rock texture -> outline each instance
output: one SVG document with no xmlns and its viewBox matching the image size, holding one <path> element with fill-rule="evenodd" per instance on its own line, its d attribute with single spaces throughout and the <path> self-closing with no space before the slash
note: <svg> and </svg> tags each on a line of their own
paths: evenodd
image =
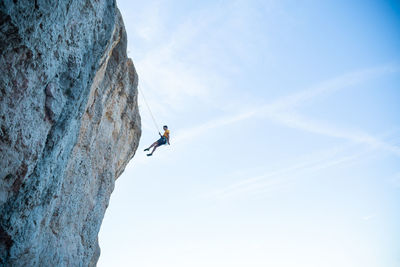
<svg viewBox="0 0 400 267">
<path fill-rule="evenodd" d="M 97 240 L 98 233 L 115 181 L 135 153 L 140 137 L 140 119 L 137 106 L 137 87 L 138 79 L 132 61 L 126 57 L 126 35 L 121 17 L 114 1 L 110 0 L 1 0 L 0 5 L 0 188 L 0 266 L 95 266 L 100 253 Z"/>
</svg>

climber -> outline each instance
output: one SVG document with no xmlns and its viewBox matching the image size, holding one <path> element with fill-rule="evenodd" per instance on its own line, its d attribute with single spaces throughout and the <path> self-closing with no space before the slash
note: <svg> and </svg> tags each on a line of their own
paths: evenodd
<svg viewBox="0 0 400 267">
<path fill-rule="evenodd" d="M 163 136 L 159 131 L 159 134 L 161 138 L 155 142 L 149 147 L 145 149 L 143 150 L 145 151 L 149 151 L 153 146 L 153 149 L 151 153 L 147 154 L 147 156 L 152 156 L 152 155 L 156 149 L 158 147 L 167 143 L 170 145 L 169 138 L 170 130 L 169 132 L 167 125 L 163 126 L 164 132 Z"/>
</svg>

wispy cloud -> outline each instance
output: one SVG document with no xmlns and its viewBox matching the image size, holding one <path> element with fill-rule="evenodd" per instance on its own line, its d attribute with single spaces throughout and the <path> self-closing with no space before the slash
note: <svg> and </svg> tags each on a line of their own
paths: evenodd
<svg viewBox="0 0 400 267">
<path fill-rule="evenodd" d="M 372 148 L 377 148 L 394 154 L 400 156 L 400 147 L 383 141 L 378 138 L 364 132 L 357 130 L 342 129 L 323 122 L 312 120 L 293 112 L 279 113 L 268 114 L 268 118 L 273 120 L 279 123 L 289 127 L 313 133 L 330 137 L 345 139 L 351 141 L 355 143 L 364 144 Z"/>
<path fill-rule="evenodd" d="M 359 147 L 362 139 L 357 137 L 356 142 L 315 153 L 315 151 L 298 159 L 296 163 L 288 164 L 287 166 L 278 168 L 275 170 L 267 170 L 258 175 L 247 178 L 243 178 L 236 182 L 221 188 L 205 195 L 206 198 L 225 200 L 246 196 L 261 196 L 266 197 L 271 193 L 284 190 L 291 186 L 303 181 L 305 177 L 309 177 L 322 170 L 346 164 L 351 164 L 361 160 L 371 159 L 378 156 L 377 150 L 386 149 L 397 154 L 397 147 L 392 146 L 386 147 L 387 144 L 375 143 L 377 139 L 368 139 L 369 146 Z M 396 187 L 400 187 L 400 173 L 396 173 L 390 180 L 390 183 Z"/>
<path fill-rule="evenodd" d="M 345 147 L 339 149 L 337 148 L 325 151 L 317 155 L 312 155 L 312 157 L 280 169 L 273 171 L 267 171 L 254 177 L 246 178 L 222 188 L 223 189 L 216 190 L 206 195 L 206 197 L 220 199 L 230 199 L 238 196 L 264 194 L 267 192 L 275 191 L 280 188 L 298 182 L 298 178 L 318 171 L 358 160 L 360 158 L 365 155 L 368 150 L 356 153 L 340 153 L 347 148 Z"/>
<path fill-rule="evenodd" d="M 205 66 L 204 62 L 219 57 L 215 50 L 212 39 L 204 49 L 200 42 L 207 33 L 209 29 L 215 22 L 218 18 L 217 12 L 211 9 L 195 11 L 190 17 L 180 18 L 165 17 L 157 15 L 158 24 L 150 28 L 158 33 L 158 39 L 154 40 L 146 51 L 135 58 L 135 63 L 139 74 L 140 84 L 145 91 L 153 109 L 160 114 L 170 113 L 189 107 L 195 101 L 202 101 L 207 102 L 218 89 L 225 87 L 225 79 L 213 71 L 209 65 Z M 156 2 L 156 6 L 160 9 L 160 5 L 167 9 L 169 8 L 167 3 Z M 164 30 L 161 24 L 169 24 L 168 31 Z M 136 31 L 140 36 L 143 29 L 138 26 Z M 132 43 L 130 50 L 135 48 Z M 176 21 L 176 23 L 171 23 L 171 21 Z M 153 22 L 148 25 L 152 26 Z"/>
<path fill-rule="evenodd" d="M 207 30 L 219 20 L 215 12 L 204 13 L 200 11 L 176 26 L 172 31 L 166 33 L 163 25 L 167 19 L 161 14 L 166 2 L 156 1 L 152 7 L 152 11 L 142 25 L 137 25 L 137 35 L 145 40 L 152 41 L 153 46 L 135 60 L 140 76 L 140 84 L 144 90 L 154 112 L 160 121 L 166 121 L 165 113 L 172 117 L 178 109 L 189 109 L 194 102 L 207 102 L 218 89 L 225 88 L 228 83 L 225 77 L 216 75 L 211 69 L 195 64 L 196 60 L 199 62 L 207 58 L 211 59 L 221 57 L 216 52 L 215 47 L 209 47 L 184 54 L 188 47 L 195 49 L 200 47 L 195 43 L 199 36 L 205 36 Z M 378 149 L 400 155 L 400 148 L 362 131 L 357 129 L 346 129 L 328 122 L 317 121 L 303 116 L 295 111 L 299 106 L 307 104 L 318 98 L 343 90 L 351 88 L 378 77 L 400 71 L 397 66 L 387 65 L 373 68 L 363 69 L 348 73 L 322 82 L 299 92 L 282 97 L 264 105 L 252 107 L 248 109 L 243 106 L 235 106 L 235 112 L 215 118 L 190 128 L 175 129 L 172 138 L 172 143 L 176 150 L 180 146 L 220 127 L 236 124 L 248 119 L 269 120 L 287 127 L 320 135 L 346 140 L 358 145 L 363 145 L 368 149 Z M 271 172 L 253 177 L 228 186 L 218 194 L 225 197 L 248 192 L 260 192 L 294 182 L 289 177 L 293 177 L 292 172 L 315 171 L 351 161 L 361 156 L 357 153 L 339 156 L 335 158 L 315 159 Z M 144 104 L 142 107 L 143 127 L 152 131 L 154 127 Z M 135 164 L 141 164 L 148 161 L 136 159 Z M 157 155 L 162 158 L 169 155 Z M 129 50 L 135 50 L 133 45 Z M 157 16 L 154 20 L 150 16 Z M 162 41 L 158 42 L 161 35 Z M 236 24 L 241 25 L 239 20 Z"/>
<path fill-rule="evenodd" d="M 376 78 L 380 76 L 399 72 L 399 67 L 395 65 L 386 65 L 378 67 L 363 69 L 352 72 L 347 73 L 338 77 L 324 81 L 316 85 L 299 92 L 279 99 L 265 106 L 264 108 L 267 113 L 275 111 L 279 111 L 288 110 L 295 108 L 302 104 L 304 104 L 313 99 L 320 96 L 333 93 L 337 91 L 345 89 Z"/>
<path fill-rule="evenodd" d="M 365 221 L 369 221 L 375 218 L 376 216 L 377 218 L 377 214 L 373 213 L 374 214 L 370 214 L 363 217 L 361 218 Z"/>
<path fill-rule="evenodd" d="M 149 7 L 139 13 L 141 23 L 131 23 L 136 26 L 130 31 L 142 41 L 146 41 L 146 49 L 141 50 L 135 42 L 129 42 L 129 47 L 139 74 L 140 83 L 147 95 L 153 109 L 159 114 L 171 114 L 190 108 L 195 103 L 204 102 L 209 107 L 219 108 L 224 96 L 229 94 L 233 84 L 232 77 L 243 72 L 242 67 L 249 57 L 258 58 L 257 53 L 249 53 L 254 47 L 250 39 L 257 35 L 257 40 L 264 38 L 257 32 L 252 31 L 255 22 L 251 19 L 256 11 L 254 6 L 250 11 L 247 1 L 235 1 L 223 3 L 213 2 L 204 4 L 202 8 L 192 10 L 185 16 L 167 16 L 165 11 L 171 8 L 168 1 L 152 1 Z M 260 6 L 275 6 L 272 0 L 269 4 L 264 3 Z M 235 40 L 227 45 L 226 41 Z M 154 8 L 154 12 L 148 11 Z M 242 38 L 237 38 L 238 34 Z"/>
<path fill-rule="evenodd" d="M 294 94 L 279 99 L 271 103 L 240 112 L 232 115 L 225 116 L 211 120 L 207 122 L 191 128 L 180 130 L 176 138 L 177 143 L 195 138 L 195 137 L 213 129 L 240 122 L 247 119 L 258 118 L 264 118 L 289 127 L 321 135 L 348 140 L 353 142 L 388 151 L 400 156 L 400 147 L 386 143 L 378 138 L 359 130 L 345 129 L 327 123 L 314 120 L 305 117 L 295 112 L 295 108 L 322 95 L 339 91 L 385 74 L 399 71 L 399 68 L 390 65 L 381 67 L 366 69 L 346 74 L 341 76 L 321 83 L 315 86 Z"/>
<path fill-rule="evenodd" d="M 400 147 L 393 145 L 382 140 L 378 137 L 373 136 L 357 129 L 344 129 L 328 123 L 314 120 L 304 117 L 294 111 L 297 107 L 311 101 L 320 96 L 342 90 L 388 73 L 398 72 L 398 69 L 391 66 L 385 66 L 383 67 L 363 70 L 350 73 L 322 83 L 318 85 L 297 93 L 279 99 L 271 103 L 232 115 L 215 119 L 190 129 L 183 130 L 176 138 L 180 141 L 184 141 L 194 139 L 198 134 L 202 135 L 208 131 L 231 124 L 237 123 L 243 120 L 255 118 L 265 118 L 288 127 L 325 136 L 342 139 L 349 141 L 355 146 L 364 145 L 355 152 L 341 154 L 335 149 L 331 150 L 324 157 L 316 156 L 311 159 L 282 168 L 273 171 L 269 171 L 252 177 L 243 179 L 211 193 L 212 197 L 220 199 L 227 199 L 243 195 L 256 195 L 274 191 L 280 188 L 284 188 L 295 182 L 296 178 L 305 173 L 312 173 L 335 166 L 356 161 L 361 158 L 364 158 L 366 153 L 372 150 L 380 150 L 392 153 L 396 155 L 400 155 Z"/>
<path fill-rule="evenodd" d="M 211 120 L 197 126 L 186 129 L 180 130 L 175 138 L 174 138 L 176 143 L 180 143 L 191 140 L 196 137 L 205 133 L 213 129 L 236 123 L 241 121 L 255 116 L 257 111 L 255 110 L 252 110 L 228 116 L 225 116 Z"/>
<path fill-rule="evenodd" d="M 218 59 L 223 54 L 211 39 L 204 49 L 198 42 L 199 36 L 204 36 L 210 28 L 220 27 L 222 13 L 230 22 L 225 27 L 230 28 L 233 24 L 237 30 L 247 18 L 237 19 L 239 10 L 245 12 L 236 6 L 246 6 L 245 2 L 237 1 L 231 3 L 231 7 L 221 7 L 217 5 L 210 9 L 199 10 L 178 23 L 167 32 L 163 24 L 168 23 L 171 18 L 164 16 L 163 10 L 168 7 L 168 2 L 154 1 L 147 8 L 140 13 L 142 23 L 135 24 L 133 32 L 142 39 L 151 41 L 150 49 L 139 55 L 135 61 L 140 77 L 140 84 L 154 112 L 160 121 L 169 121 L 167 116 L 179 116 L 179 111 L 191 109 L 191 105 L 201 102 L 207 103 L 207 109 L 212 106 L 210 99 L 229 84 L 225 77 L 216 74 L 210 67 L 206 67 L 200 63 L 206 60 Z M 216 128 L 238 123 L 244 120 L 258 118 L 267 119 L 286 126 L 311 133 L 344 139 L 400 154 L 400 148 L 386 143 L 362 131 L 345 129 L 323 122 L 316 121 L 302 116 L 293 110 L 319 97 L 352 87 L 364 82 L 386 74 L 399 71 L 398 66 L 387 65 L 373 68 L 363 69 L 348 73 L 323 82 L 299 92 L 278 99 L 270 103 L 248 109 L 236 105 L 233 113 L 215 118 L 190 128 L 176 129 L 173 140 L 175 144 L 184 143 Z M 144 129 L 152 130 L 151 120 L 144 105 L 141 107 Z M 134 45 L 130 43 L 131 50 L 135 49 Z M 245 48 L 242 53 L 247 54 Z"/>
<path fill-rule="evenodd" d="M 152 3 L 146 6 L 136 13 L 139 16 L 134 18 L 133 22 L 126 24 L 133 27 L 133 29 L 129 29 L 129 32 L 135 33 L 141 39 L 146 42 L 155 41 L 164 30 L 162 20 L 163 17 L 161 12 L 163 8 L 162 2 L 158 1 L 153 1 Z M 125 19 L 130 19 L 132 16 L 125 16 Z"/>
</svg>

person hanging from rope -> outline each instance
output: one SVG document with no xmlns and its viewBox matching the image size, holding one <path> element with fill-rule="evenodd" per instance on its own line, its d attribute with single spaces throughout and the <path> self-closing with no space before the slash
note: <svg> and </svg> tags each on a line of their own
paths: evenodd
<svg viewBox="0 0 400 267">
<path fill-rule="evenodd" d="M 149 147 L 145 149 L 144 150 L 144 151 L 148 151 L 152 148 L 153 148 L 152 152 L 146 155 L 148 156 L 152 156 L 152 155 L 157 148 L 158 147 L 167 143 L 170 145 L 169 139 L 170 131 L 168 130 L 168 126 L 165 125 L 164 127 L 163 125 L 164 133 L 165 134 L 161 135 L 160 131 L 159 134 L 161 138 L 155 142 Z"/>
</svg>

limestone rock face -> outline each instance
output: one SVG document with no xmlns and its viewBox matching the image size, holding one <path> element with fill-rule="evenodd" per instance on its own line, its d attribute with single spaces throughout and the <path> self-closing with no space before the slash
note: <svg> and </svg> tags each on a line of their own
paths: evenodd
<svg viewBox="0 0 400 267">
<path fill-rule="evenodd" d="M 126 32 L 114 0 L 1 0 L 0 6 L 0 266 L 92 266 L 96 264 L 100 252 L 97 240 L 98 233 L 115 181 L 135 153 L 141 135 L 140 120 L 137 105 L 137 88 L 138 78 L 132 62 L 126 55 Z"/>
</svg>

